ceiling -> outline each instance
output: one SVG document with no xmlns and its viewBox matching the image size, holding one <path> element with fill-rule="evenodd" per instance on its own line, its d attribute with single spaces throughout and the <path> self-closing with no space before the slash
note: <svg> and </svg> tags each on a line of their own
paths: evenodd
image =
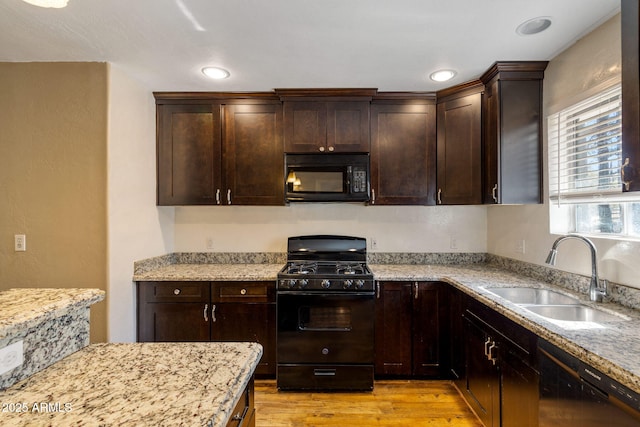
<svg viewBox="0 0 640 427">
<path fill-rule="evenodd" d="M 108 61 L 153 91 L 267 91 L 277 88 L 378 88 L 383 91 L 433 91 L 477 78 L 496 60 L 549 60 L 597 26 L 619 12 L 620 0 L 269 0 L 71 0 L 65 9 L 42 9 L 17 0 L 3 0 L 0 4 L 0 61 L 11 62 L 36 61 Z M 540 16 L 550 16 L 554 22 L 546 32 L 530 36 L 520 36 L 514 31 L 521 22 Z M 459 74 L 451 81 L 438 84 L 427 79 L 430 72 L 444 68 L 454 68 Z M 225 67 L 232 76 L 222 81 L 207 79 L 200 70 L 208 65 Z"/>
</svg>

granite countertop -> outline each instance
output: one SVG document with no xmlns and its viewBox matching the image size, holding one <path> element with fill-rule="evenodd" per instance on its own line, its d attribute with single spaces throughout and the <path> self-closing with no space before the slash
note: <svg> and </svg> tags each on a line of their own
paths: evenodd
<svg viewBox="0 0 640 427">
<path fill-rule="evenodd" d="M 284 264 L 265 264 L 261 263 L 251 264 L 228 264 L 204 263 L 202 264 L 173 264 L 162 266 L 152 270 L 135 274 L 133 278 L 134 281 L 253 281 L 263 281 L 276 280 L 277 273 L 283 268 Z"/>
<path fill-rule="evenodd" d="M 0 308 L 0 339 L 35 326 L 44 321 L 58 317 L 76 308 L 89 306 L 104 299 L 106 292 L 95 289 L 80 289 L 16 288 L 0 292 Z"/>
<path fill-rule="evenodd" d="M 212 342 L 208 343 L 147 343 L 125 344 L 93 344 L 71 355 L 42 371 L 0 393 L 0 425 L 8 426 L 92 425 L 161 426 L 225 426 L 244 389 L 249 382 L 262 354 L 262 347 L 256 343 L 233 343 Z"/>
</svg>

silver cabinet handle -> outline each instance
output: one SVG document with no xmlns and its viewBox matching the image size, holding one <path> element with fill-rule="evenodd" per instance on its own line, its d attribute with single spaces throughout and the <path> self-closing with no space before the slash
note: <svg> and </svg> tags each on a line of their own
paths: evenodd
<svg viewBox="0 0 640 427">
<path fill-rule="evenodd" d="M 228 205 L 231 205 L 232 204 L 231 193 L 231 189 L 228 189 L 227 192 L 227 199 Z"/>
<path fill-rule="evenodd" d="M 376 200 L 375 193 L 375 189 L 373 189 L 372 188 L 371 193 L 372 191 L 371 204 L 375 204 L 375 198 Z"/>
<path fill-rule="evenodd" d="M 204 321 L 207 322 L 208 322 L 208 304 L 205 304 L 203 312 Z"/>
<path fill-rule="evenodd" d="M 437 202 L 438 204 L 442 204 L 441 193 L 442 195 L 442 190 L 443 189 L 439 188 L 437 194 Z"/>
<path fill-rule="evenodd" d="M 419 287 L 418 282 L 414 282 L 414 299 L 418 299 L 418 293 Z"/>
<path fill-rule="evenodd" d="M 321 146 L 320 148 L 319 146 L 319 151 L 322 152 L 326 151 L 325 150 L 325 147 Z"/>
<path fill-rule="evenodd" d="M 498 184 L 496 183 L 493 188 L 492 191 L 492 197 L 495 203 L 499 203 L 498 202 L 497 194 Z"/>
<path fill-rule="evenodd" d="M 493 351 L 497 346 L 495 342 L 495 341 L 489 346 L 488 353 L 488 360 L 490 360 L 493 364 L 494 365 L 496 364 L 497 360 L 493 355 Z"/>
<path fill-rule="evenodd" d="M 380 282 L 376 282 L 376 295 L 377 299 L 380 299 Z"/>
<path fill-rule="evenodd" d="M 246 295 L 247 291 L 244 287 L 242 290 L 241 288 L 240 294 L 242 295 Z"/>
<path fill-rule="evenodd" d="M 181 291 L 179 288 L 175 288 L 177 289 L 174 289 L 173 293 L 175 294 L 173 295 L 178 295 L 182 292 Z"/>
<path fill-rule="evenodd" d="M 328 149 L 328 151 L 332 152 L 334 151 L 334 147 L 333 146 L 329 146 Z"/>
<path fill-rule="evenodd" d="M 216 204 L 219 205 L 221 204 L 220 195 L 220 189 L 217 189 L 216 192 Z"/>
<path fill-rule="evenodd" d="M 491 339 L 492 338 L 488 337 L 484 344 L 485 349 L 484 351 L 485 355 L 489 360 L 489 344 L 491 343 Z"/>
<path fill-rule="evenodd" d="M 217 322 L 216 313 L 215 314 L 216 310 L 216 306 L 215 303 L 212 307 L 212 322 Z"/>
</svg>

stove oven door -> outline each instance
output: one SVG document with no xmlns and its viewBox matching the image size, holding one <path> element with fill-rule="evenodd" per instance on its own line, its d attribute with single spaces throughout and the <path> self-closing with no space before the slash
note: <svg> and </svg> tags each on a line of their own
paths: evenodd
<svg viewBox="0 0 640 427">
<path fill-rule="evenodd" d="M 278 318 L 277 339 L 278 387 L 296 389 L 371 389 L 373 384 L 374 338 L 374 295 L 370 293 L 326 293 L 282 292 L 278 294 L 277 308 Z"/>
</svg>

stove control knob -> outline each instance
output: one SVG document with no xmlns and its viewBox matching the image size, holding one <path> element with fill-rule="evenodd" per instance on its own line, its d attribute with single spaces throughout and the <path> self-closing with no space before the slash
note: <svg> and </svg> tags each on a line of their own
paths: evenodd
<svg viewBox="0 0 640 427">
<path fill-rule="evenodd" d="M 353 280 L 349 279 L 348 279 L 343 282 L 343 288 L 346 289 L 350 289 L 353 285 Z"/>
<path fill-rule="evenodd" d="M 331 282 L 327 279 L 323 279 L 325 280 L 322 280 L 321 285 L 323 288 L 327 289 L 331 286 Z"/>
<path fill-rule="evenodd" d="M 363 288 L 364 284 L 364 280 L 359 279 L 355 281 L 355 285 L 357 289 L 359 289 Z"/>
<path fill-rule="evenodd" d="M 288 282 L 288 287 L 291 288 L 295 287 L 296 283 L 297 283 L 297 279 L 290 279 Z"/>
<path fill-rule="evenodd" d="M 303 288 L 307 286 L 308 284 L 308 279 L 301 279 L 299 285 L 300 288 Z"/>
</svg>

